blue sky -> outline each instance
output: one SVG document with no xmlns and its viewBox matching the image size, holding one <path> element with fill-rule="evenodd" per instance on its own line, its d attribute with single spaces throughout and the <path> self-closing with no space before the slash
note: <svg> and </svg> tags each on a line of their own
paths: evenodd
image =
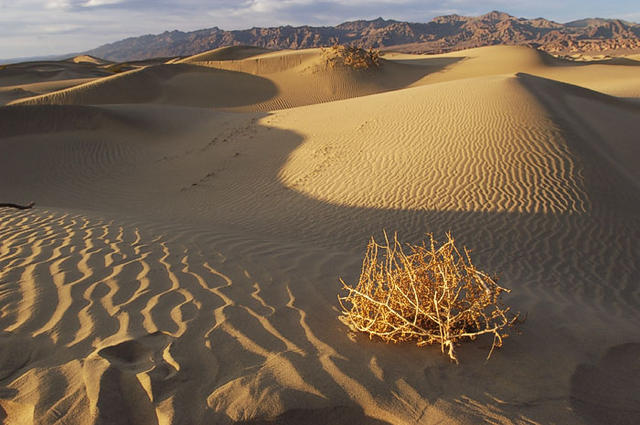
<svg viewBox="0 0 640 425">
<path fill-rule="evenodd" d="M 0 58 L 7 58 L 78 52 L 127 37 L 176 29 L 186 31 L 217 26 L 224 29 L 242 29 L 254 26 L 303 25 L 333 25 L 349 20 L 381 17 L 416 22 L 426 22 L 435 16 L 446 14 L 478 15 L 493 10 L 500 10 L 521 17 L 542 17 L 562 22 L 588 17 L 613 17 L 640 22 L 640 0 L 593 1 L 589 0 L 447 0 L 443 1 L 419 0 L 181 0 L 0 0 Z"/>
</svg>

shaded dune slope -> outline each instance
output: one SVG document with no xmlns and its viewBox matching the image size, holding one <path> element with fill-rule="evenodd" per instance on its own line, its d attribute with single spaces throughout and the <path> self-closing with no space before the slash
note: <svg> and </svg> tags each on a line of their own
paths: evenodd
<svg viewBox="0 0 640 425">
<path fill-rule="evenodd" d="M 66 89 L 75 86 L 95 80 L 95 77 L 88 77 L 90 78 L 71 79 L 67 80 L 49 81 L 26 84 L 20 84 L 9 86 L 0 87 L 0 105 L 5 105 L 22 98 L 37 96 L 44 94 Z"/>
<path fill-rule="evenodd" d="M 640 189 L 640 171 L 636 165 L 636 160 L 640 155 L 640 144 L 637 140 L 637 136 L 640 126 L 634 122 L 640 110 L 639 105 L 584 88 L 525 74 L 518 74 L 518 77 L 542 103 L 577 134 L 586 144 L 586 148 L 609 163 L 614 171 L 625 177 L 628 182 Z"/>
<path fill-rule="evenodd" d="M 104 127 L 109 115 L 108 111 L 90 106 L 62 105 L 44 105 L 35 107 L 25 106 L 13 106 L 0 109 L 0 134 L 6 137 L 29 134 L 55 133 L 64 131 L 83 130 L 89 130 Z"/>
<path fill-rule="evenodd" d="M 133 70 L 61 91 L 41 96 L 21 100 L 14 103 L 25 104 L 115 104 L 140 103 L 167 103 L 192 106 L 210 106 L 231 107 L 258 103 L 274 96 L 277 90 L 271 82 L 263 78 L 241 73 L 183 64 L 162 64 Z"/>
<path fill-rule="evenodd" d="M 0 68 L 0 104 L 5 104 L 21 98 L 36 96 L 47 93 L 53 92 L 113 74 L 108 70 L 103 68 L 101 62 L 86 62 L 82 61 L 76 62 L 71 59 L 67 61 L 33 62 L 5 65 Z"/>
</svg>

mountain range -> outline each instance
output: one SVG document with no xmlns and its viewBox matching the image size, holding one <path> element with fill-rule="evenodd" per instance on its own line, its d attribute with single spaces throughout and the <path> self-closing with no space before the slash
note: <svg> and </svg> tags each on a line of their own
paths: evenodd
<svg viewBox="0 0 640 425">
<path fill-rule="evenodd" d="M 242 44 L 277 49 L 298 49 L 325 46 L 335 43 L 360 45 L 365 48 L 388 49 L 416 53 L 439 53 L 469 48 L 500 44 L 513 45 L 526 45 L 541 49 L 553 54 L 604 53 L 622 49 L 640 51 L 640 24 L 617 19 L 583 19 L 562 24 L 542 18 L 528 19 L 520 18 L 498 11 L 494 11 L 474 18 L 456 15 L 439 16 L 426 23 L 414 23 L 383 19 L 350 21 L 334 26 L 315 27 L 311 26 L 285 26 L 228 31 L 216 27 L 189 32 L 167 31 L 161 34 L 134 37 L 101 46 L 85 53 L 114 61 L 126 61 L 141 60 L 156 57 L 170 57 L 191 55 L 219 47 Z"/>
</svg>

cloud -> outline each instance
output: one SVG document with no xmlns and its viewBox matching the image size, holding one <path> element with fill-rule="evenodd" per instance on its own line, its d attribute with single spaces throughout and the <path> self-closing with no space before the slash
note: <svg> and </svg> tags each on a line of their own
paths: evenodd
<svg viewBox="0 0 640 425">
<path fill-rule="evenodd" d="M 61 9 L 70 7 L 70 2 L 67 0 L 48 0 L 47 2 L 46 0 L 45 8 L 48 9 Z"/>
<path fill-rule="evenodd" d="M 626 13 L 620 16 L 620 18 L 626 20 L 634 22 L 640 22 L 640 10 L 639 10 L 635 12 Z"/>
<path fill-rule="evenodd" d="M 95 7 L 99 6 L 112 5 L 116 4 L 123 3 L 126 1 L 124 0 L 90 0 L 83 4 L 84 7 Z"/>
</svg>

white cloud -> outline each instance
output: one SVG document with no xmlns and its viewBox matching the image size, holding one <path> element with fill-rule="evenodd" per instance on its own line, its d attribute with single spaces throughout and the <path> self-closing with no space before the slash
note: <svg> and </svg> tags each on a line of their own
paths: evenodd
<svg viewBox="0 0 640 425">
<path fill-rule="evenodd" d="M 246 11 L 261 12 L 266 12 L 270 13 L 274 11 L 290 8 L 294 6 L 308 5 L 314 2 L 311 0 L 254 0 L 246 9 Z"/>
<path fill-rule="evenodd" d="M 67 0 L 49 0 L 45 2 L 45 8 L 48 9 L 62 9 L 67 8 L 71 6 L 70 2 Z"/>
<path fill-rule="evenodd" d="M 620 16 L 620 18 L 626 20 L 634 22 L 640 22 L 640 11 L 636 12 L 626 13 Z"/>
<path fill-rule="evenodd" d="M 100 6 L 111 5 L 120 3 L 124 3 L 125 0 L 90 0 L 85 3 L 81 6 L 88 7 L 96 7 Z"/>
<path fill-rule="evenodd" d="M 79 30 L 84 29 L 84 27 L 80 25 L 68 24 L 51 24 L 47 25 L 41 25 L 37 27 L 39 34 L 56 34 L 67 33 Z"/>
</svg>

